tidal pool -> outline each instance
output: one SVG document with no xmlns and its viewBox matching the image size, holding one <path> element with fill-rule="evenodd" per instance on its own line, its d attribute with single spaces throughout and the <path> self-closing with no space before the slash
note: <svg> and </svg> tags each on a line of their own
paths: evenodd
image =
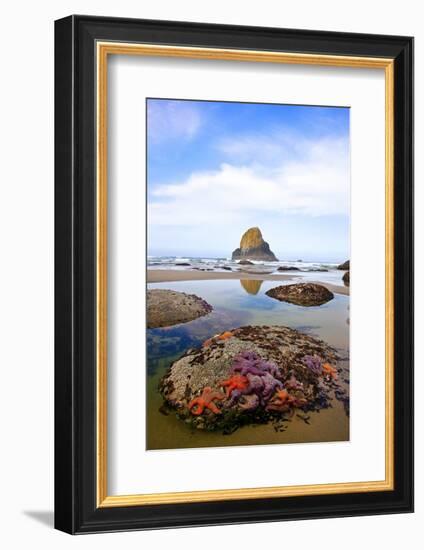
<svg viewBox="0 0 424 550">
<path fill-rule="evenodd" d="M 230 280 L 183 281 L 149 284 L 148 288 L 170 289 L 200 296 L 213 306 L 213 312 L 206 316 L 184 324 L 171 327 L 147 330 L 147 431 L 146 446 L 147 450 L 204 447 L 216 447 L 236 445 L 298 443 L 334 441 L 345 441 L 349 439 L 349 418 L 340 402 L 333 398 L 331 408 L 311 413 L 307 422 L 295 413 L 288 423 L 280 427 L 270 424 L 247 425 L 228 435 L 191 429 L 173 413 L 167 414 L 161 408 L 163 401 L 157 385 L 171 364 L 188 349 L 200 346 L 204 340 L 218 333 L 245 325 L 280 325 L 290 327 L 322 339 L 337 350 L 342 358 L 343 371 L 339 379 L 340 384 L 347 390 L 349 382 L 349 297 L 337 293 L 329 303 L 315 307 L 302 307 L 278 301 L 265 295 L 266 291 L 281 283 L 249 279 Z"/>
</svg>

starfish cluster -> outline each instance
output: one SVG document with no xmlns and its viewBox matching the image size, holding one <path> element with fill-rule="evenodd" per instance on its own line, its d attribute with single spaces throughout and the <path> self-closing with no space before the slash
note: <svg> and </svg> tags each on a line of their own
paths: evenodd
<svg viewBox="0 0 424 550">
<path fill-rule="evenodd" d="M 233 365 L 231 370 L 232 374 L 229 378 L 221 382 L 221 385 L 227 389 L 227 394 L 230 399 L 228 404 L 230 407 L 238 403 L 243 410 L 254 410 L 259 406 L 265 407 L 267 403 L 277 390 L 283 390 L 283 384 L 281 380 L 276 377 L 279 375 L 279 369 L 275 364 L 266 361 L 254 352 L 245 351 L 240 353 L 234 358 Z"/>
<path fill-rule="evenodd" d="M 263 376 L 267 372 L 277 378 L 279 374 L 279 368 L 274 364 L 263 359 L 254 352 L 246 351 L 238 354 L 233 361 L 232 372 L 239 372 L 244 375 L 249 374 Z"/>
<path fill-rule="evenodd" d="M 202 394 L 191 401 L 188 406 L 191 413 L 196 416 L 201 415 L 206 410 L 216 414 L 222 413 L 215 402 L 226 400 L 225 407 L 239 406 L 243 411 L 253 411 L 259 407 L 275 412 L 286 412 L 296 407 L 304 407 L 307 403 L 305 396 L 303 383 L 298 381 L 293 372 L 290 373 L 290 377 L 283 382 L 280 378 L 279 368 L 273 363 L 265 360 L 253 351 L 244 351 L 234 357 L 229 377 L 218 384 L 225 392 L 207 387 L 203 389 Z M 332 380 L 337 378 L 337 370 L 328 363 L 324 363 L 318 356 L 307 355 L 303 358 L 303 362 L 315 375 Z M 211 339 L 215 341 L 232 337 L 232 333 L 228 331 Z"/>
<path fill-rule="evenodd" d="M 308 367 L 308 369 L 316 375 L 321 376 L 327 377 L 331 379 L 337 379 L 337 369 L 328 363 L 323 363 L 320 357 L 317 356 L 305 355 L 302 360 L 304 364 Z"/>
</svg>

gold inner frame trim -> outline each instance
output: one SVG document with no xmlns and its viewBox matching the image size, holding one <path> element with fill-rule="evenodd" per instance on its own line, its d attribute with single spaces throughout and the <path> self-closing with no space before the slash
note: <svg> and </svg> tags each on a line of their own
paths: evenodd
<svg viewBox="0 0 424 550">
<path fill-rule="evenodd" d="M 394 60 L 389 58 L 376 58 L 228 49 L 170 46 L 146 44 L 97 41 L 96 45 L 97 63 L 97 231 L 97 336 L 96 349 L 97 371 L 97 507 L 114 507 L 230 500 L 383 491 L 394 490 L 394 377 L 394 211 Z M 373 481 L 233 489 L 109 496 L 107 490 L 107 63 L 109 55 L 130 55 L 256 62 L 359 68 L 385 69 L 385 147 L 386 151 L 385 166 L 385 266 L 386 270 L 385 317 L 386 330 L 385 359 L 385 480 Z"/>
</svg>

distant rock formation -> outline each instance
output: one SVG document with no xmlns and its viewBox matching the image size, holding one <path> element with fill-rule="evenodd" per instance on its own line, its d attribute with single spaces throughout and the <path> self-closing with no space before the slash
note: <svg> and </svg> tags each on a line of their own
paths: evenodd
<svg viewBox="0 0 424 550">
<path fill-rule="evenodd" d="M 261 231 L 258 227 L 251 227 L 243 235 L 240 242 L 240 247 L 234 250 L 232 254 L 232 260 L 244 260 L 275 261 L 279 261 L 270 249 L 269 244 L 263 239 Z"/>
<path fill-rule="evenodd" d="M 348 260 L 338 266 L 337 269 L 340 270 L 349 271 L 350 267 L 350 261 Z"/>
<path fill-rule="evenodd" d="M 267 295 L 280 301 L 283 301 L 302 306 L 319 306 L 333 299 L 335 295 L 325 287 L 315 283 L 300 283 L 298 284 L 283 285 L 271 289 L 266 292 Z"/>
</svg>

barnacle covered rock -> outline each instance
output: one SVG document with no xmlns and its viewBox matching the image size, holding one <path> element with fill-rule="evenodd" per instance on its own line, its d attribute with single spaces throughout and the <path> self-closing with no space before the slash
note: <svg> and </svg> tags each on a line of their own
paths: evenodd
<svg viewBox="0 0 424 550">
<path fill-rule="evenodd" d="M 149 289 L 147 292 L 147 327 L 151 328 L 166 327 L 190 321 L 210 313 L 213 309 L 211 305 L 201 298 L 195 295 L 166 289 Z"/>
<path fill-rule="evenodd" d="M 335 384 L 338 358 L 336 351 L 321 340 L 287 327 L 277 326 L 244 326 L 212 337 L 201 347 L 189 350 L 179 359 L 172 364 L 160 384 L 160 390 L 167 407 L 176 410 L 179 417 L 198 428 L 211 430 L 218 429 L 233 429 L 234 425 L 259 421 L 263 422 L 297 408 L 305 410 L 318 410 L 329 406 L 329 394 Z M 212 401 L 212 407 L 198 407 L 205 399 L 205 388 L 207 397 L 214 394 L 216 402 L 220 396 L 219 404 Z"/>
<path fill-rule="evenodd" d="M 316 283 L 296 283 L 298 284 L 282 285 L 271 289 L 266 292 L 267 295 L 278 300 L 287 302 L 302 306 L 319 306 L 333 299 L 334 298 L 334 294 L 324 286 Z"/>
</svg>

